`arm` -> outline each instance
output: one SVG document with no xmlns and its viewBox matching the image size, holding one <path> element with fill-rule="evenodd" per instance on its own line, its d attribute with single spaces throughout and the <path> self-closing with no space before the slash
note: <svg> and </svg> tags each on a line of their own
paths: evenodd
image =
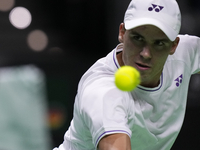
<svg viewBox="0 0 200 150">
<path fill-rule="evenodd" d="M 100 140 L 100 141 L 98 145 L 98 150 L 131 150 L 131 146 L 130 137 L 126 134 L 121 133 L 118 133 L 114 134 L 108 135 L 104 137 Z"/>
</svg>

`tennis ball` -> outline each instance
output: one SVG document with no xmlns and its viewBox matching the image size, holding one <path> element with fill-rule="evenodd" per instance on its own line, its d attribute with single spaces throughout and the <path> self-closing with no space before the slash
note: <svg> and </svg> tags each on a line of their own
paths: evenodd
<svg viewBox="0 0 200 150">
<path fill-rule="evenodd" d="M 116 71 L 115 76 L 115 84 L 117 87 L 118 88 L 123 91 L 132 91 L 140 82 L 140 73 L 134 68 L 130 66 L 123 66 L 121 67 Z"/>
</svg>

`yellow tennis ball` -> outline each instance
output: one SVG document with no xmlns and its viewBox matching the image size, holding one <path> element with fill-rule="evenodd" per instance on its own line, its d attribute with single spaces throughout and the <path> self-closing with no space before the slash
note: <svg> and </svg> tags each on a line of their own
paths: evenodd
<svg viewBox="0 0 200 150">
<path fill-rule="evenodd" d="M 115 83 L 118 88 L 123 91 L 132 91 L 140 82 L 140 74 L 134 67 L 128 66 L 123 66 L 121 67 L 116 71 L 115 76 Z"/>
</svg>

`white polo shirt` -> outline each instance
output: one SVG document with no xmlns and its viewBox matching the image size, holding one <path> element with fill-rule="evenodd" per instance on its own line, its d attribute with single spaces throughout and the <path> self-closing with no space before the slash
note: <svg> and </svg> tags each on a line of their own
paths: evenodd
<svg viewBox="0 0 200 150">
<path fill-rule="evenodd" d="M 183 123 L 186 107 L 188 87 L 191 75 L 200 71 L 200 61 L 199 57 L 200 49 L 200 40 L 198 37 L 185 35 L 180 35 L 180 42 L 174 55 L 170 55 L 167 60 L 164 67 L 163 72 L 160 78 L 160 83 L 158 87 L 154 88 L 146 88 L 139 85 L 133 92 L 123 92 L 116 88 L 114 81 L 114 74 L 120 66 L 119 65 L 116 58 L 116 53 L 122 51 L 123 45 L 119 45 L 105 57 L 97 61 L 83 76 L 80 81 L 74 107 L 74 116 L 70 126 L 64 137 L 64 141 L 57 150 L 95 150 L 97 147 L 100 140 L 106 135 L 116 133 L 125 133 L 130 137 L 132 149 L 137 150 L 169 150 L 177 137 Z"/>
</svg>

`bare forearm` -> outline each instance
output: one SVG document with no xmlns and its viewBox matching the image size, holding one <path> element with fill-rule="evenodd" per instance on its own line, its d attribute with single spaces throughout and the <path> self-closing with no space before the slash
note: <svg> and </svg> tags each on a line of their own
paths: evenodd
<svg viewBox="0 0 200 150">
<path fill-rule="evenodd" d="M 106 136 L 100 140 L 98 147 L 98 150 L 131 150 L 131 145 L 129 136 L 125 134 L 119 133 L 118 134 L 114 134 Z"/>
</svg>

